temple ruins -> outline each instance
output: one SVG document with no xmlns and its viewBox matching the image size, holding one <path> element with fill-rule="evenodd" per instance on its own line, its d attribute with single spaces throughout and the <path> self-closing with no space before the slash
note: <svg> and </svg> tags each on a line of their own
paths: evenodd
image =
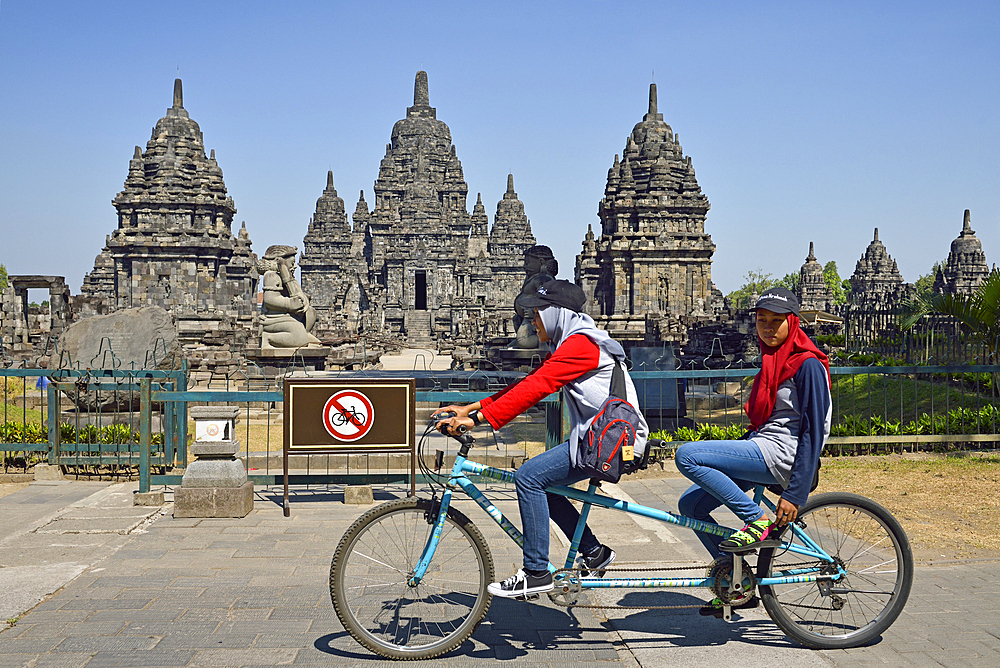
<svg viewBox="0 0 1000 668">
<path fill-rule="evenodd" d="M 884 245 L 879 239 L 879 229 L 875 228 L 874 237 L 857 263 L 855 270 L 850 278 L 851 290 L 851 300 L 854 307 L 866 309 L 885 309 L 895 305 L 908 296 L 913 288 L 912 284 L 905 283 L 898 269 L 896 262 L 889 254 Z"/>
<path fill-rule="evenodd" d="M 427 344 L 437 340 L 474 336 L 488 321 L 497 334 L 512 336 L 513 302 L 524 280 L 523 253 L 536 244 L 523 204 L 515 194 L 513 176 L 508 175 L 506 192 L 497 207 L 492 230 L 480 195 L 470 215 L 467 206 L 468 188 L 448 125 L 437 119 L 435 108 L 430 106 L 427 73 L 422 71 L 416 74 L 413 104 L 393 127 L 374 187 L 374 207 L 370 210 L 362 192 L 353 215 L 353 228 L 348 223 L 343 200 L 337 195 L 331 172 L 303 241 L 302 286 L 317 312 L 319 331 L 330 337 L 377 333 L 404 338 L 411 344 Z"/>
<path fill-rule="evenodd" d="M 599 237 L 589 228 L 576 261 L 575 278 L 588 296 L 588 312 L 617 339 L 631 343 L 675 341 L 683 338 L 681 321 L 696 322 L 712 319 L 723 299 L 711 280 L 711 264 L 715 246 L 704 227 L 710 204 L 698 185 L 690 156 L 685 156 L 678 137 L 657 110 L 657 88 L 650 84 L 648 111 L 628 136 L 622 156 L 616 155 L 608 174 L 605 192 L 597 207 L 602 229 Z"/>
<path fill-rule="evenodd" d="M 989 276 L 990 270 L 980 241 L 972 230 L 970 210 L 966 209 L 964 213 L 963 229 L 958 237 L 952 241 L 949 253 L 943 271 L 939 270 L 934 289 L 945 294 L 958 295 L 967 295 L 973 293 L 980 283 Z"/>
</svg>

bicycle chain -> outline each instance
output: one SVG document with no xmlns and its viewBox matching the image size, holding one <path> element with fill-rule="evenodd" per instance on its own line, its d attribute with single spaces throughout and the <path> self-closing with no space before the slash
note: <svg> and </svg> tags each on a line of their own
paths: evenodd
<svg viewBox="0 0 1000 668">
<path fill-rule="evenodd" d="M 700 608 L 704 607 L 706 603 L 690 605 L 662 605 L 658 606 L 650 605 L 588 605 L 562 602 L 550 596 L 550 600 L 558 606 L 588 609 L 618 609 L 641 610 L 674 610 Z M 709 569 L 710 564 L 675 567 L 629 568 L 598 569 L 605 573 L 626 572 L 677 571 Z M 572 573 L 580 580 L 580 568 L 563 568 L 554 572 L 553 576 L 563 573 Z M 811 565 L 815 562 L 799 562 L 801 563 L 783 564 L 785 568 Z M 582 593 L 584 588 L 581 587 L 577 594 Z"/>
</svg>

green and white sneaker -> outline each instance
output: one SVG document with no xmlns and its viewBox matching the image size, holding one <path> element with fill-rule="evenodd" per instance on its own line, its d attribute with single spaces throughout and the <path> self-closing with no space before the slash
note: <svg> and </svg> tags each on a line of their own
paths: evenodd
<svg viewBox="0 0 1000 668">
<path fill-rule="evenodd" d="M 719 549 L 726 552 L 741 552 L 754 549 L 769 536 L 774 527 L 773 523 L 766 516 L 748 524 L 741 530 L 732 535 L 719 545 Z"/>
</svg>

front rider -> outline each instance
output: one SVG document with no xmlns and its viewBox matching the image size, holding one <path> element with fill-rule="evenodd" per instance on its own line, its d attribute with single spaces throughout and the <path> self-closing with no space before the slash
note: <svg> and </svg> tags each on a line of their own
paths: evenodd
<svg viewBox="0 0 1000 668">
<path fill-rule="evenodd" d="M 538 369 L 492 396 L 465 406 L 447 406 L 437 412 L 455 412 L 455 416 L 438 422 L 436 427 L 444 433 L 453 433 L 460 425 L 470 429 L 486 420 L 496 430 L 561 387 L 571 422 L 570 439 L 558 446 L 529 459 L 516 471 L 515 482 L 524 535 L 523 568 L 508 579 L 490 584 L 487 589 L 493 596 L 522 597 L 554 590 L 552 575 L 549 571 L 549 516 L 568 538 L 572 538 L 580 515 L 566 497 L 545 493 L 546 487 L 571 484 L 590 477 L 575 468 L 578 442 L 608 397 L 615 357 L 624 358 L 624 349 L 603 330 L 598 329 L 590 315 L 580 312 L 587 300 L 580 287 L 565 280 L 550 280 L 521 303 L 534 309 L 534 323 L 540 342 L 548 343 L 551 351 Z M 584 529 L 577 565 L 584 574 L 607 567 L 615 559 L 615 552 L 598 541 L 588 526 Z M 635 451 L 643 451 L 648 435 L 648 427 L 643 419 L 636 429 Z M 626 372 L 627 401 L 638 406 L 634 385 Z"/>
</svg>

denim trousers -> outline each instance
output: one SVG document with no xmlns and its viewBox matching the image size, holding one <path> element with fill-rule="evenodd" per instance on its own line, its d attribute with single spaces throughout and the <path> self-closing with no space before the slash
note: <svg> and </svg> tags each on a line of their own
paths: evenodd
<svg viewBox="0 0 1000 668">
<path fill-rule="evenodd" d="M 533 570 L 547 570 L 549 563 L 549 521 L 550 517 L 568 538 L 572 540 L 579 518 L 579 513 L 566 497 L 546 493 L 544 488 L 555 485 L 567 485 L 589 478 L 586 474 L 579 473 L 572 467 L 569 455 L 569 442 L 564 442 L 558 446 L 529 459 L 516 470 L 515 482 L 524 538 L 523 551 L 523 568 Z M 587 555 L 601 546 L 589 527 L 585 527 L 579 551 Z"/>
<path fill-rule="evenodd" d="M 747 524 L 764 516 L 764 510 L 744 493 L 758 484 L 773 484 L 777 481 L 769 470 L 757 445 L 749 440 L 731 441 L 700 441 L 685 443 L 675 453 L 675 462 L 678 469 L 684 476 L 696 483 L 681 495 L 678 504 L 680 514 L 704 521 L 714 522 L 710 512 L 724 504 Z M 720 556 L 719 544 L 724 539 L 720 536 L 697 532 L 698 537 L 713 556 Z"/>
</svg>

